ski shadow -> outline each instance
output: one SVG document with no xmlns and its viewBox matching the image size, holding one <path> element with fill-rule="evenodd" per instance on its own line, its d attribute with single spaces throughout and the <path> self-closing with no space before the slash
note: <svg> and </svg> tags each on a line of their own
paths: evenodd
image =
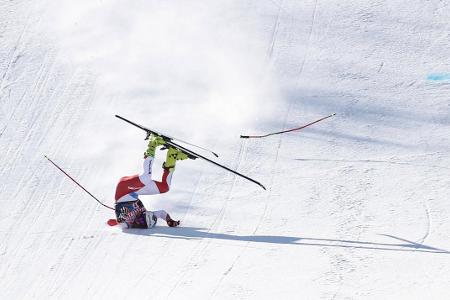
<svg viewBox="0 0 450 300">
<path fill-rule="evenodd" d="M 186 227 L 172 228 L 159 226 L 152 229 L 143 230 L 141 229 L 123 229 L 124 233 L 130 234 L 163 238 L 189 240 L 213 239 L 216 240 L 228 240 L 242 242 L 274 244 L 304 246 L 326 247 L 345 248 L 368 250 L 408 252 L 416 252 L 442 254 L 450 254 L 450 251 L 429 246 L 391 235 L 385 234 L 379 234 L 382 236 L 399 241 L 396 243 L 384 243 L 364 241 L 360 241 L 337 239 L 315 238 L 286 236 L 264 235 L 238 235 L 223 233 L 216 233 L 208 232 L 206 228 Z"/>
</svg>

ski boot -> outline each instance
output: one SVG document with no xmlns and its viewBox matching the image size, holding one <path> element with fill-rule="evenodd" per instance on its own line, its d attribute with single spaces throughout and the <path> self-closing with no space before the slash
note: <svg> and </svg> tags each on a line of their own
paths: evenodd
<svg viewBox="0 0 450 300">
<path fill-rule="evenodd" d="M 168 171 L 173 171 L 177 160 L 184 160 L 189 158 L 189 156 L 180 150 L 177 149 L 169 146 L 166 158 L 166 160 L 163 164 L 163 168 L 170 170 Z"/>
<path fill-rule="evenodd" d="M 154 135 L 152 134 L 149 139 L 148 148 L 144 154 L 144 158 L 149 157 L 147 156 L 155 157 L 155 150 L 158 146 L 165 145 L 165 140 L 161 137 L 157 135 Z"/>
</svg>

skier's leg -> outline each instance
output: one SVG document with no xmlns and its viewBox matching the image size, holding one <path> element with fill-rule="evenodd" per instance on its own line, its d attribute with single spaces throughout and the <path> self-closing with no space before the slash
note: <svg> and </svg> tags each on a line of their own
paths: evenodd
<svg viewBox="0 0 450 300">
<path fill-rule="evenodd" d="M 151 177 L 152 171 L 152 167 L 154 159 L 154 157 L 150 156 L 149 156 L 145 158 L 143 165 L 143 172 L 141 176 L 146 176 L 147 174 L 150 178 Z"/>
<path fill-rule="evenodd" d="M 144 185 L 139 178 L 138 175 L 136 175 L 132 176 L 122 177 L 116 187 L 115 199 L 116 203 L 121 202 L 132 201 L 136 200 L 137 196 L 133 194 L 135 193 L 134 192 L 144 187 Z"/>
<path fill-rule="evenodd" d="M 182 151 L 172 147 L 171 146 L 168 150 L 165 163 L 163 164 L 163 168 L 174 170 L 176 163 L 177 160 L 184 160 L 188 158 L 188 156 L 183 152 Z"/>
<path fill-rule="evenodd" d="M 148 147 L 144 155 L 145 158 L 151 156 L 151 157 L 155 157 L 155 151 L 157 147 L 165 144 L 165 142 L 163 138 L 152 134 L 149 139 Z"/>
<path fill-rule="evenodd" d="M 150 180 L 146 180 L 145 182 L 145 186 L 135 192 L 135 194 L 140 195 L 149 195 L 160 194 L 166 191 L 161 191 L 158 185 L 159 185 L 159 182 L 158 181 Z"/>
<path fill-rule="evenodd" d="M 143 182 L 148 186 L 152 186 L 156 185 L 157 189 L 158 189 L 159 193 L 165 193 L 169 191 L 175 166 L 177 160 L 188 159 L 187 155 L 180 151 L 174 148 L 169 148 L 167 154 L 165 163 L 163 165 L 163 173 L 161 181 L 155 181 L 150 178 L 151 172 L 147 175 L 143 174 L 141 180 Z M 154 187 L 152 192 L 155 193 Z M 146 160 L 150 158 L 148 156 Z M 145 191 L 146 193 L 149 191 Z M 151 164 L 150 167 L 151 169 Z"/>
<path fill-rule="evenodd" d="M 140 176 L 136 175 L 122 178 L 121 179 L 116 188 L 116 192 L 115 197 L 116 203 L 131 201 L 136 201 L 138 195 L 152 195 L 161 193 L 161 189 L 166 191 L 169 189 L 165 187 L 160 188 L 156 182 L 152 180 L 151 176 L 152 174 L 152 167 L 155 155 L 155 150 L 158 146 L 166 144 L 165 142 L 161 137 L 152 135 L 148 144 L 148 148 L 144 154 L 143 172 Z"/>
<path fill-rule="evenodd" d="M 139 176 L 140 181 L 146 186 L 137 192 L 138 195 L 150 195 L 163 193 L 168 191 L 168 189 L 166 181 L 167 175 L 163 175 L 163 182 L 154 181 L 151 176 L 152 176 L 152 165 L 154 160 L 156 147 L 160 146 L 165 144 L 165 142 L 162 138 L 158 136 L 152 135 L 149 142 L 147 151 L 143 154 L 145 158 L 143 167 L 144 171 L 142 175 Z"/>
<path fill-rule="evenodd" d="M 139 195 L 149 195 L 165 193 L 169 191 L 171 182 L 172 175 L 173 171 L 171 171 L 168 169 L 164 168 L 163 173 L 162 180 L 160 181 L 153 180 L 148 176 L 140 177 L 140 178 L 145 184 L 145 186 L 141 189 L 135 192 Z"/>
<path fill-rule="evenodd" d="M 143 174 L 126 177 L 122 177 L 116 188 L 116 193 L 115 198 L 116 202 L 123 202 L 132 201 L 136 200 L 138 195 L 148 195 L 159 194 L 160 192 L 155 182 L 151 179 L 152 171 L 152 166 L 154 159 L 151 155 L 145 158 L 143 165 L 144 170 Z"/>
<path fill-rule="evenodd" d="M 161 181 L 156 181 L 151 178 L 152 172 L 152 166 L 154 158 L 150 156 L 145 159 L 144 164 L 144 173 L 139 176 L 140 181 L 146 186 L 142 187 L 139 191 L 136 191 L 138 195 L 150 195 L 164 193 L 168 191 L 170 186 L 171 178 L 172 174 L 168 169 L 164 169 L 162 179 Z"/>
<path fill-rule="evenodd" d="M 152 178 L 152 167 L 154 159 L 154 157 L 153 156 L 149 156 L 145 158 L 143 165 L 143 172 L 139 177 L 140 181 L 146 186 L 150 186 L 154 185 Z"/>
<path fill-rule="evenodd" d="M 149 156 L 145 159 L 144 166 L 144 173 L 139 178 L 146 186 L 137 192 L 138 195 L 148 195 L 164 193 L 168 192 L 170 188 L 173 173 L 175 169 L 175 165 L 177 160 L 183 160 L 189 158 L 186 154 L 181 151 L 174 148 L 169 148 L 167 154 L 165 163 L 163 165 L 163 173 L 161 181 L 156 181 L 151 178 L 151 170 L 152 164 L 154 159 L 153 156 Z"/>
</svg>

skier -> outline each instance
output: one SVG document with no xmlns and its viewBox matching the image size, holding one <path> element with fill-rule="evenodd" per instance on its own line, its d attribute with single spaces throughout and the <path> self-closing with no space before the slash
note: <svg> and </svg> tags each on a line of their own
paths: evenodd
<svg viewBox="0 0 450 300">
<path fill-rule="evenodd" d="M 118 223 L 125 223 L 128 228 L 151 228 L 155 226 L 158 218 L 165 220 L 170 227 L 177 227 L 181 222 L 173 220 L 167 212 L 163 210 L 153 211 L 147 211 L 138 196 L 141 195 L 151 195 L 165 193 L 169 191 L 171 181 L 175 166 L 177 160 L 183 160 L 189 157 L 182 151 L 172 147 L 168 147 L 166 160 L 163 164 L 163 173 L 161 181 L 156 181 L 151 178 L 152 172 L 152 166 L 155 156 L 155 151 L 158 146 L 166 145 L 162 137 L 151 134 L 147 150 L 144 154 L 144 171 L 142 175 L 137 175 L 122 177 L 119 182 L 116 188 L 115 201 L 115 207 L 116 219 Z"/>
</svg>

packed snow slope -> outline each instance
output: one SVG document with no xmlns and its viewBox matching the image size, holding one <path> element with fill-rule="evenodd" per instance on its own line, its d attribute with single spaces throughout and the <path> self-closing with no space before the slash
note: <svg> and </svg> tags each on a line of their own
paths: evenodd
<svg viewBox="0 0 450 300">
<path fill-rule="evenodd" d="M 0 299 L 344 299 L 450 299 L 450 154 L 450 4 L 449 0 L 375 1 L 270 0 L 202 1 L 61 1 L 1 0 L 0 13 Z M 169 228 L 160 222 L 153 230 L 124 230 L 104 224 L 114 213 L 100 205 L 43 158 L 48 155 L 107 205 L 113 205 L 115 186 L 120 177 L 141 172 L 142 155 L 146 148 L 145 133 L 113 117 L 116 113 L 137 122 L 220 152 L 217 161 L 264 183 L 268 191 L 200 160 L 178 162 L 169 194 L 142 197 L 148 209 L 165 209 L 183 222 L 181 228 Z M 296 127 L 335 112 L 336 116 L 303 131 L 251 140 L 238 139 L 240 134 L 261 134 Z M 158 150 L 154 177 L 160 176 L 165 153 Z"/>
</svg>

